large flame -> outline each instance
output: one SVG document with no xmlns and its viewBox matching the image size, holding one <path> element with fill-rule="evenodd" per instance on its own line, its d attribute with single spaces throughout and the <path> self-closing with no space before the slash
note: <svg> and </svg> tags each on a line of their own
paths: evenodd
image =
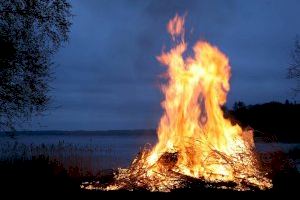
<svg viewBox="0 0 300 200">
<path fill-rule="evenodd" d="M 239 125 L 233 125 L 229 120 L 224 118 L 221 107 L 226 101 L 226 97 L 229 90 L 230 67 L 228 58 L 216 47 L 206 42 L 202 41 L 197 42 L 193 48 L 194 56 L 186 58 L 182 57 L 187 48 L 187 45 L 183 38 L 184 32 L 184 19 L 177 15 L 168 24 L 168 30 L 173 38 L 180 36 L 180 40 L 174 48 L 158 57 L 159 61 L 168 67 L 167 76 L 168 74 L 169 83 L 161 88 L 165 95 L 165 99 L 162 104 L 165 112 L 160 121 L 158 132 L 159 141 L 149 157 L 148 164 L 153 165 L 164 152 L 178 152 L 179 156 L 176 166 L 178 172 L 198 178 L 202 177 L 209 180 L 233 181 L 237 175 L 234 166 L 238 162 L 246 167 L 240 169 L 241 173 L 246 170 L 255 174 L 256 164 L 252 150 L 254 149 L 253 136 L 251 131 L 244 132 Z M 243 154 L 243 160 L 234 160 L 240 159 Z"/>
<path fill-rule="evenodd" d="M 224 118 L 221 106 L 225 104 L 227 94 L 230 88 L 229 81 L 231 73 L 228 58 L 216 47 L 204 41 L 198 41 L 193 48 L 193 56 L 187 57 L 183 56 L 187 49 L 187 45 L 184 39 L 184 18 L 177 15 L 167 24 L 167 29 L 176 45 L 169 52 L 165 52 L 157 58 L 161 63 L 167 67 L 167 73 L 168 83 L 162 87 L 165 98 L 162 104 L 164 112 L 158 127 L 158 144 L 150 151 L 145 151 L 135 159 L 129 170 L 121 170 L 116 177 L 117 183 L 110 186 L 106 189 L 116 189 L 128 186 L 128 182 L 136 182 L 136 186 L 143 187 L 151 190 L 168 191 L 182 186 L 181 175 L 203 180 L 207 182 L 234 182 L 237 189 L 250 189 L 244 184 L 255 186 L 261 189 L 271 188 L 272 184 L 269 179 L 265 178 L 265 174 L 259 169 L 260 165 L 255 155 L 252 131 L 243 131 L 241 127 Z"/>
<path fill-rule="evenodd" d="M 173 39 L 180 38 L 174 48 L 158 57 L 158 60 L 167 67 L 168 84 L 163 86 L 162 90 L 165 95 L 165 99 L 162 103 L 165 112 L 160 121 L 158 129 L 158 137 L 159 141 L 149 156 L 147 161 L 149 165 L 153 165 L 166 152 L 178 152 L 178 160 L 173 168 L 178 172 L 186 175 L 211 181 L 237 181 L 246 177 L 246 174 L 259 175 L 257 163 L 254 154 L 254 144 L 252 131 L 243 131 L 241 127 L 237 124 L 233 125 L 229 120 L 224 118 L 221 106 L 226 103 L 226 97 L 229 90 L 230 68 L 228 58 L 216 47 L 204 41 L 198 41 L 193 48 L 194 56 L 185 58 L 183 56 L 188 46 L 184 40 L 184 18 L 180 17 L 177 14 L 168 24 L 167 28 Z M 271 185 L 267 182 L 260 182 L 252 177 L 250 181 L 262 187 Z"/>
</svg>

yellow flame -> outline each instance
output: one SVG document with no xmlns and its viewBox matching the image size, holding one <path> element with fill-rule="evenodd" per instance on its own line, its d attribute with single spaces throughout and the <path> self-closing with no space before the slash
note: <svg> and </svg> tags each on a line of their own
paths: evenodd
<svg viewBox="0 0 300 200">
<path fill-rule="evenodd" d="M 167 24 L 167 29 L 176 45 L 168 52 L 163 53 L 157 58 L 161 63 L 167 66 L 167 73 L 168 83 L 161 87 L 165 97 L 162 105 L 164 113 L 160 120 L 158 131 L 158 143 L 150 152 L 146 149 L 139 154 L 133 161 L 129 169 L 120 169 L 115 176 L 115 183 L 106 187 L 98 187 L 104 190 L 112 190 L 124 188 L 130 190 L 141 187 L 153 191 L 168 191 L 184 186 L 185 175 L 210 182 L 231 181 L 236 183 L 235 189 L 242 190 L 250 189 L 245 184 L 264 189 L 272 187 L 272 183 L 260 169 L 255 155 L 252 131 L 243 131 L 239 125 L 233 125 L 228 119 L 224 118 L 221 106 L 225 104 L 229 89 L 230 69 L 228 58 L 216 47 L 204 41 L 198 41 L 193 48 L 193 55 L 186 58 L 182 55 L 187 51 L 187 45 L 184 39 L 184 18 L 177 15 Z"/>
<path fill-rule="evenodd" d="M 167 75 L 169 82 L 161 88 L 166 98 L 162 103 L 164 113 L 160 121 L 158 129 L 158 136 L 159 142 L 152 151 L 147 161 L 149 165 L 153 165 L 165 152 L 179 152 L 179 157 L 175 167 L 172 169 L 184 174 L 198 178 L 202 177 L 211 181 L 231 181 L 236 179 L 237 173 L 231 165 L 235 165 L 235 158 L 239 158 L 240 153 L 244 155 L 243 163 L 246 168 L 241 170 L 256 173 L 255 159 L 252 152 L 254 145 L 252 131 L 244 132 L 240 126 L 232 124 L 229 120 L 224 118 L 221 106 L 225 104 L 227 94 L 230 88 L 229 82 L 230 76 L 230 68 L 228 58 L 216 47 L 204 41 L 198 41 L 193 48 L 193 56 L 184 58 L 183 54 L 187 51 L 187 45 L 184 39 L 184 18 L 177 15 L 168 23 L 167 28 L 173 39 L 180 36 L 179 42 L 169 52 L 165 52 L 157 58 L 161 63 L 167 66 Z"/>
</svg>

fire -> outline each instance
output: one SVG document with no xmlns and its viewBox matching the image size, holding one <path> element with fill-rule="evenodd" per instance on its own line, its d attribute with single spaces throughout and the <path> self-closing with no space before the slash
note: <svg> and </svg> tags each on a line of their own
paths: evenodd
<svg viewBox="0 0 300 200">
<path fill-rule="evenodd" d="M 162 86 L 162 90 L 165 96 L 162 106 L 165 112 L 161 118 L 157 132 L 158 136 L 158 142 L 152 150 L 144 150 L 133 162 L 129 169 L 120 169 L 114 184 L 103 189 L 107 190 L 125 188 L 131 189 L 132 185 L 137 188 L 141 187 L 153 191 L 169 191 L 173 189 L 183 187 L 189 177 L 209 183 L 228 182 L 235 183 L 234 189 L 241 190 L 246 190 L 252 187 L 256 187 L 260 189 L 266 189 L 272 187 L 271 181 L 267 178 L 265 173 L 260 169 L 260 165 L 256 156 L 252 130 L 245 131 L 238 125 L 225 118 L 221 106 L 226 103 L 227 94 L 230 88 L 229 80 L 231 75 L 228 57 L 216 47 L 204 41 L 198 41 L 193 48 L 193 55 L 188 57 L 182 56 L 187 50 L 187 44 L 184 39 L 184 18 L 177 15 L 167 24 L 167 29 L 171 36 L 175 45 L 170 51 L 164 52 L 157 58 L 159 62 L 166 66 L 168 83 Z"/>
<path fill-rule="evenodd" d="M 177 36 L 182 36 L 182 41 L 184 38 L 184 25 L 185 21 L 183 17 L 181 17 L 176 14 L 174 18 L 170 20 L 167 26 L 167 29 L 171 36 L 174 41 Z"/>
<path fill-rule="evenodd" d="M 168 67 L 167 75 L 170 82 L 162 88 L 165 95 L 165 99 L 162 103 L 165 112 L 160 121 L 158 129 L 158 135 L 159 141 L 149 157 L 148 164 L 153 165 L 164 152 L 179 152 L 179 157 L 176 166 L 178 172 L 198 178 L 202 176 L 206 179 L 234 180 L 234 169 L 219 156 L 216 155 L 216 151 L 232 158 L 241 153 L 250 155 L 254 145 L 252 138 L 252 132 L 243 132 L 240 126 L 231 124 L 231 122 L 223 117 L 223 113 L 221 107 L 226 101 L 226 96 L 229 89 L 230 68 L 228 58 L 217 48 L 204 41 L 197 42 L 193 49 L 194 56 L 183 59 L 183 53 L 187 50 L 187 45 L 183 39 L 174 48 L 158 57 L 159 61 Z M 178 35 L 182 36 L 184 32 L 178 32 L 184 30 L 183 24 L 184 20 L 176 15 L 168 24 L 168 30 L 172 37 Z M 251 157 L 246 160 L 251 163 Z M 248 165 L 251 170 L 254 167 Z"/>
</svg>

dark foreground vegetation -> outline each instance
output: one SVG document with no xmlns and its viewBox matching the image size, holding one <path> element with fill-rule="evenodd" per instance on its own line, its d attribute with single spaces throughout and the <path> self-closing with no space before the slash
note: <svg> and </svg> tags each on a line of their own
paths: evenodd
<svg viewBox="0 0 300 200">
<path fill-rule="evenodd" d="M 106 192 L 96 191 L 88 191 L 80 189 L 80 184 L 84 181 L 91 181 L 98 180 L 103 183 L 112 181 L 113 175 L 113 170 L 105 170 L 100 172 L 96 175 L 85 175 L 78 173 L 78 170 L 74 169 L 73 172 L 64 168 L 59 162 L 51 161 L 46 157 L 41 156 L 35 157 L 30 160 L 21 160 L 23 159 L 0 161 L 0 192 L 15 196 L 13 195 L 34 194 L 54 195 L 87 196 L 119 195 L 140 195 L 150 192 L 138 190 L 133 192 L 121 191 Z M 255 191 L 260 193 L 267 194 L 275 192 L 297 192 L 299 185 L 300 178 L 299 174 L 295 168 L 291 168 L 278 172 L 273 178 L 274 187 L 271 190 L 262 192 L 260 191 Z M 165 196 L 173 196 L 177 194 L 182 194 L 187 192 L 191 193 L 210 192 L 215 192 L 227 194 L 240 193 L 235 191 L 211 189 L 206 189 L 200 184 L 192 185 L 188 188 L 175 191 L 170 194 L 159 194 Z"/>
</svg>

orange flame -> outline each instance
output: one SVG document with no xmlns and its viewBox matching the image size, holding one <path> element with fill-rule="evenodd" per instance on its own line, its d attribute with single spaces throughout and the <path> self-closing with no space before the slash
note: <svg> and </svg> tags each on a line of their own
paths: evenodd
<svg viewBox="0 0 300 200">
<path fill-rule="evenodd" d="M 221 106 L 225 104 L 229 89 L 230 69 L 228 58 L 216 47 L 204 41 L 197 42 L 193 48 L 193 56 L 184 58 L 183 54 L 187 51 L 187 45 L 184 40 L 184 18 L 176 15 L 168 24 L 167 28 L 175 43 L 175 47 L 159 56 L 158 59 L 162 64 L 167 66 L 167 73 L 168 83 L 162 86 L 162 90 L 165 96 L 162 106 L 164 110 L 158 129 L 158 143 L 151 151 L 145 150 L 135 158 L 129 169 L 120 169 L 115 177 L 115 183 L 100 189 L 107 190 L 114 190 L 122 188 L 131 190 L 140 187 L 154 191 L 169 191 L 173 189 L 182 187 L 185 177 L 192 177 L 210 182 L 232 182 L 236 184 L 235 189 L 242 190 L 249 189 L 249 185 L 264 189 L 272 187 L 272 183 L 261 169 L 256 157 L 252 131 L 243 131 L 239 125 L 233 125 L 228 119 L 224 118 Z"/>
<path fill-rule="evenodd" d="M 229 120 L 224 118 L 221 106 L 226 103 L 226 97 L 230 87 L 229 83 L 230 71 L 229 60 L 217 47 L 213 46 L 206 42 L 202 41 L 197 42 L 193 49 L 194 55 L 191 57 L 184 58 L 183 53 L 187 50 L 187 45 L 182 37 L 184 33 L 184 18 L 180 17 L 177 14 L 168 24 L 167 28 L 173 39 L 177 36 L 181 36 L 180 42 L 168 52 L 163 53 L 157 58 L 161 63 L 167 66 L 168 83 L 161 88 L 165 95 L 165 99 L 162 103 L 165 112 L 160 121 L 158 129 L 158 137 L 159 141 L 149 156 L 147 161 L 149 165 L 153 165 L 166 152 L 179 152 L 179 157 L 175 168 L 177 172 L 197 178 L 204 178 L 211 181 L 233 181 L 244 173 L 237 174 L 235 167 L 247 167 L 240 171 L 248 171 L 248 173 L 257 174 L 257 163 L 254 157 L 253 152 L 254 145 L 252 131 L 243 131 L 239 125 L 233 125 Z M 243 160 L 235 160 L 239 158 L 243 154 Z M 258 185 L 266 184 L 257 182 Z"/>
<path fill-rule="evenodd" d="M 168 24 L 167 25 L 167 29 L 171 36 L 172 36 L 172 37 L 174 41 L 176 36 L 181 36 L 179 35 L 183 36 L 184 32 L 184 24 L 185 22 L 184 17 L 181 17 L 176 14 L 174 18 L 170 20 Z"/>
</svg>

